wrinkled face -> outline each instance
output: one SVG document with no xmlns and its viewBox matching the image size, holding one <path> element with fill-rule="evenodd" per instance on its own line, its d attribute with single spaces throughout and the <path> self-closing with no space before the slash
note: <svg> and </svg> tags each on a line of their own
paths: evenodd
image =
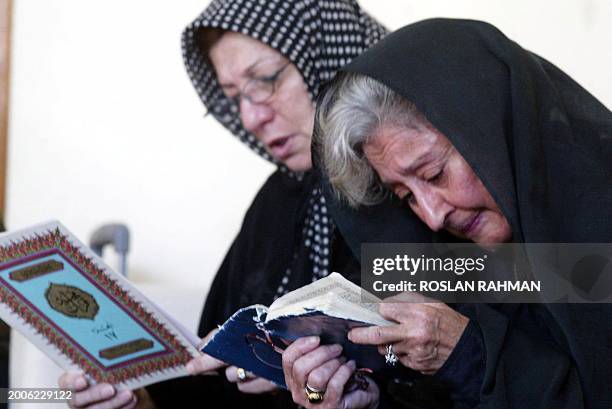
<svg viewBox="0 0 612 409">
<path fill-rule="evenodd" d="M 278 52 L 259 41 L 238 33 L 226 32 L 213 45 L 210 49 L 209 55 L 224 93 L 229 97 L 240 99 L 240 117 L 244 128 L 254 134 L 272 156 L 293 171 L 305 171 L 312 167 L 310 147 L 314 118 L 314 107 L 303 79 L 297 68 Z M 274 93 L 263 102 L 255 102 L 243 94 L 245 88 L 252 91 L 254 84 L 273 85 Z"/>
<path fill-rule="evenodd" d="M 421 124 L 411 128 L 383 125 L 363 148 L 365 156 L 380 177 L 381 181 L 401 199 L 405 201 L 418 217 L 434 231 L 445 229 L 455 236 L 481 244 L 488 245 L 510 241 L 512 235 L 510 225 L 487 190 L 468 164 L 445 136 L 424 119 Z"/>
</svg>

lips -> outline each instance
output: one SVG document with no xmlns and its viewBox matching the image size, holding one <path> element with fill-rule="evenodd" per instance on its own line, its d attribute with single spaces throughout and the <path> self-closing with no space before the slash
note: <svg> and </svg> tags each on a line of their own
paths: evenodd
<svg viewBox="0 0 612 409">
<path fill-rule="evenodd" d="M 291 140 L 294 135 L 283 136 L 274 138 L 266 143 L 268 150 L 276 159 L 282 161 L 288 158 L 292 153 L 291 145 Z"/>
<path fill-rule="evenodd" d="M 465 223 L 463 225 L 460 230 L 463 234 L 469 237 L 476 229 L 478 226 L 480 222 L 482 213 L 478 212 L 477 214 Z"/>
</svg>

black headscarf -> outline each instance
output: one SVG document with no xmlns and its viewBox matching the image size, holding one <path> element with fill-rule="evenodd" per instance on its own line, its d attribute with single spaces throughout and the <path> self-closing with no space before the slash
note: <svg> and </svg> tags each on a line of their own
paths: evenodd
<svg viewBox="0 0 612 409">
<path fill-rule="evenodd" d="M 612 205 L 612 117 L 609 111 L 590 94 L 560 70 L 544 59 L 525 50 L 488 24 L 464 20 L 429 20 L 408 26 L 392 34 L 382 43 L 345 68 L 346 71 L 362 73 L 378 80 L 416 104 L 419 109 L 453 144 L 469 163 L 493 196 L 512 226 L 515 242 L 612 242 L 612 231 L 609 227 Z"/>
<path fill-rule="evenodd" d="M 464 20 L 433 19 L 407 26 L 391 34 L 342 70 L 364 74 L 383 83 L 416 105 L 429 121 L 446 136 L 467 161 L 492 195 L 511 225 L 514 242 L 572 243 L 577 242 L 612 243 L 612 114 L 595 98 L 550 62 L 522 48 L 488 23 Z M 476 305 L 473 316 L 482 330 L 486 352 L 486 369 L 481 392 L 482 407 L 559 408 L 612 407 L 612 310 L 609 305 L 507 305 Z M 349 217 L 353 210 L 334 204 L 334 219 L 343 220 L 340 230 L 363 231 L 364 217 L 352 224 Z M 405 242 L 413 241 L 413 233 L 397 231 L 392 224 L 369 227 L 377 232 L 379 242 L 391 231 L 397 236 L 405 233 Z M 367 235 L 350 242 L 371 241 Z"/>
<path fill-rule="evenodd" d="M 269 155 L 260 141 L 244 128 L 239 117 L 239 109 L 234 100 L 226 97 L 218 83 L 214 69 L 206 55 L 202 51 L 198 34 L 203 28 L 213 28 L 237 32 L 251 37 L 271 47 L 289 59 L 296 67 L 302 76 L 312 99 L 316 96 L 322 84 L 332 78 L 339 68 L 346 64 L 385 35 L 386 30 L 359 7 L 355 0 L 214 0 L 200 16 L 185 29 L 182 38 L 183 57 L 188 74 L 200 98 L 211 114 L 233 134 L 262 157 L 276 164 L 280 171 L 300 180 L 303 175 L 296 175 Z M 332 237 L 335 227 L 327 211 L 325 200 L 319 187 L 315 183 L 306 202 L 307 207 L 301 222 L 303 226 L 303 242 L 310 250 L 309 258 L 312 265 L 313 281 L 329 274 L 331 265 Z M 276 297 L 287 292 L 287 284 L 293 269 L 287 265 L 284 276 L 278 285 Z"/>
<path fill-rule="evenodd" d="M 290 60 L 301 74 L 313 100 L 322 84 L 333 77 L 337 70 L 385 35 L 385 29 L 362 10 L 354 0 L 214 0 L 184 31 L 182 37 L 183 57 L 189 77 L 206 109 L 235 136 L 262 157 L 276 164 L 278 168 L 258 193 L 247 213 L 241 228 L 213 281 L 200 322 L 199 335 L 204 336 L 241 307 L 256 303 L 268 304 L 287 291 L 324 276 L 339 266 L 348 266 L 358 274 L 358 266 L 343 240 L 339 240 L 317 181 L 311 172 L 295 174 L 273 159 L 258 140 L 242 126 L 237 105 L 223 94 L 212 66 L 199 44 L 199 32 L 204 29 L 218 29 L 242 33 L 266 44 Z M 148 388 L 158 408 L 175 408 L 178 399 L 216 407 L 294 407 L 288 393 L 252 395 L 240 393 L 222 377 L 199 376 L 161 383 Z"/>
</svg>

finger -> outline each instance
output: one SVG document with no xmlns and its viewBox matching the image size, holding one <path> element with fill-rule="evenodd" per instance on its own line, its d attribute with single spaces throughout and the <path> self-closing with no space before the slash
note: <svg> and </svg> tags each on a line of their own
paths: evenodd
<svg viewBox="0 0 612 409">
<path fill-rule="evenodd" d="M 406 302 L 402 303 L 381 303 L 379 306 L 379 312 L 384 318 L 404 324 L 409 328 L 416 324 L 420 320 L 426 320 L 430 318 L 434 312 L 444 307 L 448 308 L 445 304 L 441 303 L 433 304 L 423 303 Z"/>
<path fill-rule="evenodd" d="M 112 385 L 107 383 L 102 384 L 94 385 L 82 391 L 74 393 L 71 403 L 74 407 L 78 407 L 87 406 L 98 402 L 102 402 L 112 398 L 116 393 L 115 389 Z"/>
<path fill-rule="evenodd" d="M 310 352 L 318 346 L 320 342 L 320 338 L 315 336 L 316 337 L 308 337 L 300 338 L 293 342 L 282 354 L 282 365 L 287 387 L 291 392 L 293 401 L 298 404 L 304 405 L 305 401 L 301 387 L 295 385 L 292 374 L 294 364 L 297 359 L 308 352 Z"/>
<path fill-rule="evenodd" d="M 231 383 L 238 383 L 239 381 L 237 373 L 238 369 L 237 367 L 233 366 L 229 366 L 225 368 L 225 376 L 227 380 Z"/>
<path fill-rule="evenodd" d="M 137 399 L 136 398 L 128 404 L 118 409 L 135 409 L 139 403 Z"/>
<path fill-rule="evenodd" d="M 401 343 L 395 343 L 397 344 L 392 344 L 392 352 L 398 357 L 406 356 L 410 354 L 405 350 L 398 347 Z M 387 355 L 388 351 L 387 348 L 389 344 L 385 344 L 387 345 L 381 345 L 377 346 L 378 353 L 382 355 Z"/>
<path fill-rule="evenodd" d="M 127 404 L 120 408 L 117 409 L 132 409 L 136 408 L 139 402 L 137 397 L 135 395 L 134 398 Z"/>
<path fill-rule="evenodd" d="M 346 363 L 346 358 L 342 357 L 340 358 L 330 360 L 319 366 L 310 372 L 307 378 L 306 384 L 315 389 L 320 390 L 325 390 L 329 380 L 342 364 Z"/>
<path fill-rule="evenodd" d="M 301 388 L 305 387 L 309 373 L 326 362 L 339 356 L 342 351 L 342 346 L 337 344 L 332 345 L 327 345 L 321 346 L 297 359 L 293 366 L 293 372 L 292 374 L 295 384 Z"/>
<path fill-rule="evenodd" d="M 431 360 L 437 356 L 437 346 L 435 343 L 431 343 L 427 345 L 419 345 L 413 348 L 410 354 L 413 359 L 418 362 Z"/>
<path fill-rule="evenodd" d="M 389 326 L 376 326 L 353 328 L 348 334 L 348 339 L 352 342 L 357 344 L 374 345 L 378 345 L 391 344 L 402 339 L 403 336 L 402 329 L 399 325 L 393 325 Z"/>
<path fill-rule="evenodd" d="M 380 395 L 380 390 L 377 384 L 369 376 L 364 376 L 363 379 L 367 382 L 367 386 L 365 390 L 360 388 L 355 389 L 351 389 L 351 392 L 346 393 L 346 386 L 340 406 L 344 408 L 353 408 L 376 407 L 378 406 Z"/>
<path fill-rule="evenodd" d="M 186 369 L 191 375 L 202 374 L 216 374 L 217 370 L 227 366 L 227 364 L 207 354 L 203 354 L 195 358 L 194 358 L 186 364 Z"/>
<path fill-rule="evenodd" d="M 441 302 L 439 301 L 416 292 L 404 292 L 388 297 L 384 299 L 382 303 L 430 303 L 437 304 Z"/>
<path fill-rule="evenodd" d="M 206 335 L 206 336 L 201 339 L 200 346 L 202 347 L 208 343 L 212 338 L 219 330 L 220 329 L 216 328 L 212 330 Z M 201 349 L 200 347 L 199 349 Z"/>
<path fill-rule="evenodd" d="M 116 409 L 124 407 L 122 406 L 127 406 L 131 404 L 132 400 L 136 398 L 134 393 L 130 390 L 117 391 L 117 392 L 113 397 L 109 399 L 95 404 L 87 407 L 87 409 Z"/>
<path fill-rule="evenodd" d="M 263 378 L 257 378 L 249 380 L 237 384 L 238 389 L 242 392 L 245 393 L 257 394 L 270 392 L 276 390 L 278 387 L 273 383 Z"/>
<path fill-rule="evenodd" d="M 305 338 L 300 338 L 293 342 L 282 354 L 282 365 L 288 387 L 292 382 L 292 372 L 295 361 L 305 354 L 318 347 L 320 341 L 319 337 L 303 337 Z"/>
<path fill-rule="evenodd" d="M 61 388 L 65 389 L 69 389 L 73 391 L 79 391 L 83 390 L 88 386 L 88 382 L 83 373 L 84 372 L 76 371 L 74 372 L 66 372 L 60 376 L 58 380 L 58 384 Z"/>
<path fill-rule="evenodd" d="M 346 384 L 356 369 L 356 363 L 353 359 L 345 364 L 339 367 L 327 384 L 325 395 L 325 399 L 327 399 L 329 404 L 339 402 L 342 398 L 344 392 L 344 388 Z"/>
<path fill-rule="evenodd" d="M 227 380 L 232 383 L 240 383 L 250 379 L 254 379 L 255 377 L 252 373 L 245 371 L 247 378 L 243 380 L 239 379 L 238 374 L 238 372 L 239 368 L 235 366 L 230 366 L 225 369 L 225 375 Z"/>
</svg>

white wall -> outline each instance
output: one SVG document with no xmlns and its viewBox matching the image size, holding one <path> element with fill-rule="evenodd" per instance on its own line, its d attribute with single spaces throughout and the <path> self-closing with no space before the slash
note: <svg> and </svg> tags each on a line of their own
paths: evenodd
<svg viewBox="0 0 612 409">
<path fill-rule="evenodd" d="M 51 218 L 58 218 L 85 241 L 95 226 L 108 221 L 125 221 L 133 231 L 133 249 L 129 260 L 132 277 L 162 282 L 181 280 L 191 286 L 207 286 L 239 226 L 245 210 L 272 167 L 243 147 L 211 119 L 201 119 L 204 111 L 184 72 L 178 39 L 182 28 L 209 2 L 197 0 L 166 1 L 156 0 L 15 0 L 11 96 L 7 227 L 13 229 Z M 392 29 L 426 17 L 442 16 L 478 18 L 494 23 L 519 43 L 555 62 L 608 105 L 612 107 L 611 48 L 612 29 L 608 23 L 612 20 L 612 2 L 605 0 L 471 0 L 418 1 L 412 0 L 362 0 L 363 6 Z"/>
<path fill-rule="evenodd" d="M 483 20 L 495 25 L 509 37 L 526 48 L 544 57 L 565 71 L 605 104 L 608 108 L 612 108 L 612 83 L 610 75 L 612 65 L 612 1 L 604 0 L 428 0 L 359 0 L 366 10 L 393 30 L 412 22 L 434 17 L 447 17 Z"/>
<path fill-rule="evenodd" d="M 238 228 L 248 205 L 272 167 L 247 150 L 212 119 L 203 119 L 204 109 L 184 72 L 180 50 L 180 32 L 203 8 L 203 1 L 174 1 L 114 0 L 102 1 L 62 0 L 16 0 L 15 4 L 13 41 L 7 227 L 13 229 L 50 218 L 59 219 L 85 241 L 94 228 L 107 221 L 121 221 L 128 224 L 133 234 L 133 247 L 129 261 L 132 276 L 160 281 L 183 280 L 191 285 L 207 286 Z"/>
</svg>

